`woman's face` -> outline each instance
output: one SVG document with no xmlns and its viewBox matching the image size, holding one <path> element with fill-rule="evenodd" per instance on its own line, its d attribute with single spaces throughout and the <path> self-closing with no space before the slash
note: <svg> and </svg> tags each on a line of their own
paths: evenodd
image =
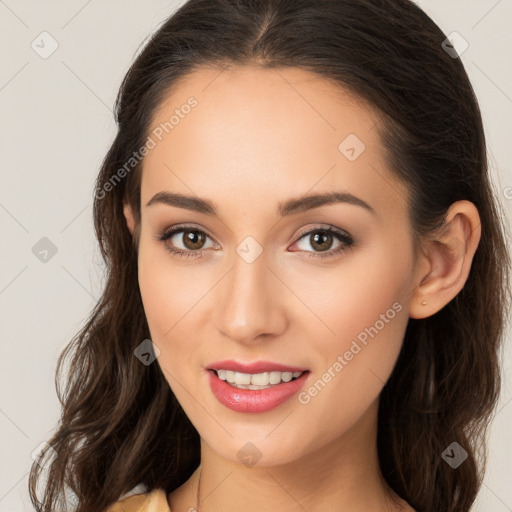
<svg viewBox="0 0 512 512">
<path fill-rule="evenodd" d="M 375 424 L 379 394 L 391 373 L 400 350 L 409 315 L 411 292 L 415 283 L 415 265 L 407 206 L 407 191 L 387 170 L 377 136 L 375 113 L 324 79 L 300 69 L 272 70 L 245 67 L 222 71 L 204 68 L 187 77 L 167 98 L 153 119 L 141 183 L 141 226 L 138 262 L 140 289 L 152 339 L 160 352 L 157 360 L 167 381 L 203 440 L 220 456 L 236 462 L 251 454 L 263 465 L 285 464 L 344 439 L 353 445 L 366 441 Z M 274 371 L 274 379 L 290 377 L 275 371 L 281 365 L 304 371 L 297 384 L 276 384 L 266 390 L 241 390 L 221 381 L 210 368 L 227 359 L 241 365 L 264 361 L 250 375 Z M 307 197 L 335 193 L 343 200 L 329 203 Z M 153 200 L 155 195 L 165 193 L 187 196 L 188 200 Z M 266 376 L 237 376 L 238 382 L 266 382 Z M 157 240 L 162 233 L 177 225 L 185 225 L 165 241 Z"/>
</svg>

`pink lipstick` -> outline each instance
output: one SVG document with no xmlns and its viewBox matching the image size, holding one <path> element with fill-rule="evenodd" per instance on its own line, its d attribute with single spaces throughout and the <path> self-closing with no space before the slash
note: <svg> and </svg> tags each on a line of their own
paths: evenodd
<svg viewBox="0 0 512 512">
<path fill-rule="evenodd" d="M 222 404 L 235 411 L 249 413 L 259 413 L 271 410 L 288 400 L 303 387 L 310 373 L 308 369 L 300 367 L 285 365 L 268 361 L 259 361 L 251 363 L 243 363 L 231 360 L 214 362 L 207 367 L 209 383 L 213 393 Z M 237 382 L 233 382 L 234 376 L 238 371 Z M 245 389 L 236 386 L 250 387 L 258 389 Z M 253 385 L 255 380 L 264 385 Z M 238 380 L 244 380 L 243 384 L 238 383 Z"/>
</svg>

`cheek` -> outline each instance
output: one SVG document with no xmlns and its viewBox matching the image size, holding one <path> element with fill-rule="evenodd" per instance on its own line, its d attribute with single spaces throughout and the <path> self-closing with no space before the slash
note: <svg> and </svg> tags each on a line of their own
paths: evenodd
<svg viewBox="0 0 512 512">
<path fill-rule="evenodd" d="M 186 395 L 181 397 L 180 384 L 188 388 L 201 371 L 202 360 L 197 359 L 201 356 L 200 345 L 205 336 L 200 333 L 206 317 L 201 312 L 202 300 L 206 299 L 205 295 L 214 286 L 208 279 L 208 269 L 199 270 L 201 266 L 179 267 L 173 257 L 161 248 L 152 246 L 148 240 L 145 244 L 142 240 L 139 249 L 138 271 L 139 287 L 152 341 L 160 351 L 158 362 L 173 391 L 179 399 L 186 400 Z"/>
<path fill-rule="evenodd" d="M 331 349 L 337 351 L 349 348 L 351 340 L 358 337 L 363 342 L 370 337 L 371 326 L 376 327 L 379 337 L 392 342 L 396 337 L 397 330 L 401 332 L 403 325 L 399 328 L 395 325 L 404 323 L 403 315 L 396 315 L 401 310 L 405 310 L 411 264 L 405 248 L 394 249 L 377 242 L 373 247 L 348 254 L 337 266 L 321 271 L 314 266 L 300 268 L 300 279 L 297 279 L 298 269 L 294 270 L 295 275 L 289 274 L 285 280 L 294 283 L 294 291 L 302 300 L 306 307 L 297 308 L 296 323 L 300 324 L 310 332 L 310 339 L 315 339 L 314 330 L 317 338 L 328 340 L 327 344 Z"/>
<path fill-rule="evenodd" d="M 316 349 L 321 355 L 316 377 L 301 397 L 301 402 L 309 413 L 304 417 L 313 431 L 327 424 L 336 425 L 332 432 L 349 429 L 377 398 L 393 370 L 401 348 L 408 321 L 407 306 L 408 264 L 406 251 L 398 258 L 393 254 L 379 250 L 341 266 L 337 276 L 333 273 L 316 282 L 318 289 L 331 290 L 326 294 L 315 294 L 309 304 L 330 330 L 322 329 L 327 334 L 320 337 Z M 310 339 L 314 331 L 310 326 Z M 314 322 L 316 328 L 321 324 Z"/>
<path fill-rule="evenodd" d="M 392 307 L 384 310 L 387 322 L 379 318 L 376 322 L 372 315 L 366 315 L 366 319 L 372 318 L 372 322 L 364 322 L 357 327 L 354 320 L 347 321 L 346 325 L 353 324 L 346 333 L 338 337 L 335 343 L 322 343 L 322 363 L 305 389 L 299 394 L 297 407 L 302 421 L 302 430 L 306 433 L 323 433 L 314 437 L 310 449 L 318 448 L 337 438 L 340 434 L 352 431 L 355 425 L 362 426 L 361 421 L 372 405 L 378 404 L 378 398 L 394 367 L 400 351 L 408 318 L 405 310 L 397 300 Z"/>
<path fill-rule="evenodd" d="M 165 262 L 167 256 L 159 254 L 160 250 L 150 247 L 151 241 L 145 244 L 141 239 L 138 261 L 138 274 L 139 286 L 145 314 L 148 324 L 152 340 L 160 350 L 159 363 L 170 358 L 166 357 L 179 325 L 180 312 L 184 309 L 187 302 L 187 289 L 183 287 L 182 279 L 178 272 L 174 277 L 171 272 L 169 262 Z"/>
<path fill-rule="evenodd" d="M 199 302 L 205 291 L 205 283 L 197 273 L 197 270 L 188 270 L 176 264 L 176 260 L 161 247 L 155 246 L 149 241 L 141 241 L 138 260 L 138 277 L 140 290 L 147 320 L 152 333 L 160 338 L 164 336 L 170 340 L 175 337 L 175 333 L 181 326 L 182 319 L 189 325 L 194 316 L 194 308 Z"/>
</svg>

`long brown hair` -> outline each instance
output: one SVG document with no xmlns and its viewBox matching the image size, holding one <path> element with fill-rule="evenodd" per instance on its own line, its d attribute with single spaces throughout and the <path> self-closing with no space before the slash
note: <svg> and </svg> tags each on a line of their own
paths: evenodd
<svg viewBox="0 0 512 512">
<path fill-rule="evenodd" d="M 152 115 L 177 82 L 201 66 L 225 67 L 251 63 L 267 68 L 299 67 L 327 78 L 373 106 L 383 119 L 377 130 L 390 168 L 410 189 L 410 218 L 413 238 L 419 241 L 441 225 L 451 203 L 464 199 L 474 203 L 480 214 L 482 234 L 464 289 L 440 311 L 425 319 L 409 319 L 402 350 L 393 373 L 382 391 L 378 419 L 378 451 L 383 475 L 393 490 L 420 512 L 467 512 L 475 499 L 485 471 L 485 436 L 500 390 L 499 357 L 510 300 L 510 263 L 500 205 L 490 182 L 483 125 L 478 103 L 461 60 L 443 49 L 444 33 L 416 4 L 408 0 L 190 0 L 169 17 L 149 40 L 123 79 L 115 107 L 118 133 L 101 166 L 94 192 L 94 228 L 106 266 L 105 290 L 87 322 L 58 358 L 56 386 L 63 410 L 58 428 L 32 469 L 29 482 L 30 497 L 38 512 L 54 512 L 69 489 L 76 495 L 77 512 L 100 511 L 139 484 L 171 492 L 187 480 L 200 462 L 199 436 L 176 399 L 157 364 L 143 365 L 133 352 L 150 335 L 137 282 L 138 230 L 132 238 L 123 215 L 123 200 L 128 201 L 140 222 L 140 182 L 143 159 L 130 169 L 125 165 L 147 139 Z M 443 450 L 455 441 L 469 454 L 465 462 L 454 470 L 442 459 Z M 63 393 L 57 377 L 64 375 L 64 361 L 72 355 Z M 36 484 L 42 480 L 44 466 L 46 478 L 42 502 L 37 497 Z"/>
</svg>

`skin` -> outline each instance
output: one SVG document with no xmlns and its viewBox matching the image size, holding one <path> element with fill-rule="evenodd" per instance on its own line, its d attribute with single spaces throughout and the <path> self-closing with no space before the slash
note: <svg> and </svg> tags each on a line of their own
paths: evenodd
<svg viewBox="0 0 512 512">
<path fill-rule="evenodd" d="M 201 68 L 190 75 L 164 99 L 153 119 L 154 129 L 193 95 L 199 104 L 153 148 L 144 159 L 141 189 L 141 217 L 138 261 L 140 290 L 153 342 L 161 352 L 157 360 L 169 384 L 201 438 L 201 512 L 224 510 L 311 512 L 330 510 L 373 511 L 414 510 L 397 496 L 392 501 L 379 468 L 376 442 L 379 395 L 395 365 L 409 318 L 429 317 L 453 299 L 465 284 L 480 237 L 480 222 L 477 209 L 468 201 L 455 202 L 448 211 L 446 226 L 415 256 L 407 211 L 408 191 L 386 167 L 375 127 L 379 117 L 372 108 L 320 77 L 300 69 L 266 70 L 253 65 L 224 70 Z M 270 412 L 251 414 L 232 411 L 217 401 L 208 384 L 205 368 L 215 360 L 230 359 L 246 362 L 265 359 L 311 369 L 306 389 L 319 379 L 366 327 L 373 326 L 396 302 L 402 307 L 308 404 L 300 403 L 296 396 Z M 352 204 L 332 204 L 281 218 L 276 206 L 288 198 L 343 189 L 371 204 L 375 214 Z M 319 226 L 333 226 L 353 237 L 354 244 L 331 258 L 307 258 L 322 252 L 311 235 L 300 235 Z M 159 191 L 170 191 L 207 198 L 217 206 L 219 218 L 165 204 L 145 205 Z M 184 512 L 195 506 L 199 467 L 185 484 L 168 495 L 172 512 Z M 198 249 L 185 244 L 183 231 L 164 243 L 155 239 L 161 231 L 179 223 L 191 224 L 208 235 Z M 349 134 L 356 134 L 367 148 L 352 162 L 337 147 Z M 235 250 L 247 236 L 252 236 L 264 250 L 254 262 L 248 264 Z M 250 440 L 262 455 L 255 466 L 246 466 L 236 455 Z M 180 259 L 165 250 L 174 243 L 175 248 L 191 252 L 203 249 L 203 257 Z M 125 203 L 124 212 L 130 232 L 136 228 L 134 212 Z M 333 238 L 322 246 L 332 253 L 345 243 Z"/>
</svg>

